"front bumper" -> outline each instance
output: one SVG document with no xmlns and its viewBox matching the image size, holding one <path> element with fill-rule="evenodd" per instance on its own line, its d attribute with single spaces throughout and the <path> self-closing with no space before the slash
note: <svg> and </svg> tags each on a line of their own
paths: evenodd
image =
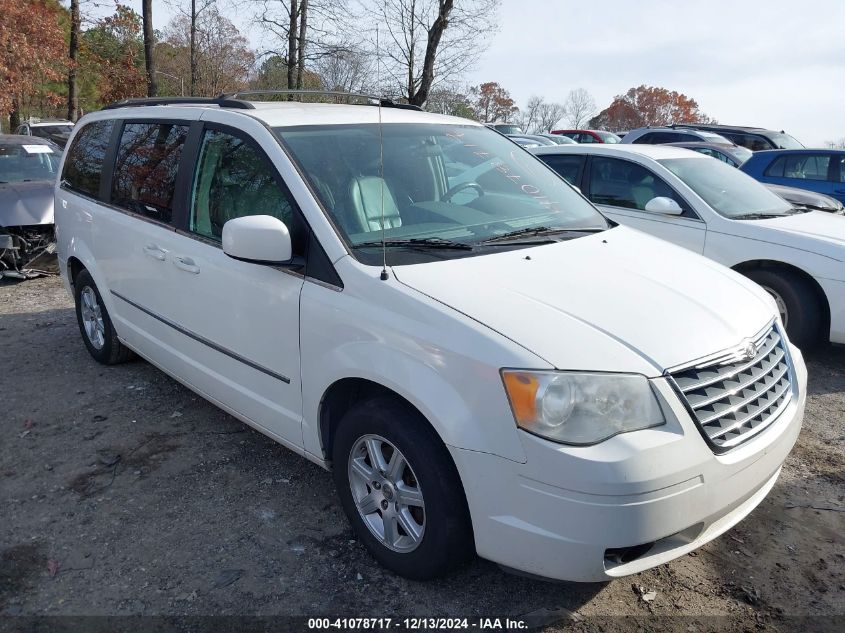
<svg viewBox="0 0 845 633">
<path fill-rule="evenodd" d="M 791 347 L 798 392 L 777 420 L 758 436 L 719 456 L 712 452 L 666 380 L 654 381 L 668 414 L 666 426 L 623 434 L 591 447 L 566 447 L 520 432 L 528 459 L 523 465 L 489 454 L 450 448 L 463 481 L 472 518 L 478 555 L 521 572 L 553 579 L 579 581 L 604 581 L 647 569 L 681 556 L 720 535 L 748 515 L 774 486 L 781 467 L 800 432 L 806 396 L 806 370 L 799 351 Z"/>
</svg>

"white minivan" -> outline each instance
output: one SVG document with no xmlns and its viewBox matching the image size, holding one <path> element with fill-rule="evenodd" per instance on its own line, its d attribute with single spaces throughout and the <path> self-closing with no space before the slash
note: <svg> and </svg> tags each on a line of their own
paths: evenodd
<svg viewBox="0 0 845 633">
<path fill-rule="evenodd" d="M 333 472 L 341 502 L 357 535 L 386 568 L 420 580 L 444 574 L 476 553 L 507 568 L 554 579 L 597 581 L 630 574 L 676 558 L 718 536 L 749 514 L 771 489 L 800 430 L 806 395 L 806 372 L 801 353 L 788 341 L 772 297 L 743 276 L 678 246 L 612 223 L 538 159 L 484 125 L 397 106 L 260 102 L 231 97 L 205 100 L 140 100 L 84 116 L 70 139 L 55 196 L 62 277 L 75 299 L 82 339 L 95 360 L 111 365 L 137 354 L 254 428 Z"/>
</svg>

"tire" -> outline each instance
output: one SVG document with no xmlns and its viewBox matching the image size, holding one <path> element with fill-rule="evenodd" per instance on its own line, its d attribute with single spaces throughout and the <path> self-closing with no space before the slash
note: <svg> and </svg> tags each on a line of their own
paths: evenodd
<svg viewBox="0 0 845 633">
<path fill-rule="evenodd" d="M 355 533 L 382 566 L 406 578 L 424 580 L 446 575 L 473 557 L 475 553 L 471 522 L 462 485 L 456 468 L 443 442 L 422 416 L 409 405 L 394 397 L 377 397 L 354 405 L 340 421 L 333 445 L 334 480 L 344 509 Z M 373 462 L 369 452 L 375 445 L 379 445 L 388 477 L 382 477 L 372 468 Z M 406 463 L 399 478 L 389 471 L 396 448 Z M 362 504 L 378 509 L 365 517 L 355 501 L 366 493 Z M 398 525 L 391 535 L 388 531 L 391 516 L 396 516 Z M 423 509 L 413 500 L 415 491 L 423 501 Z M 390 546 L 384 542 L 391 536 L 396 537 Z M 365 473 L 376 480 L 366 482 Z M 369 466 L 370 472 L 363 472 Z"/>
<path fill-rule="evenodd" d="M 133 357 L 132 351 L 122 344 L 119 340 L 101 296 L 88 270 L 81 270 L 74 280 L 74 294 L 77 320 L 82 337 L 86 347 L 93 358 L 104 365 L 112 365 L 126 362 Z"/>
<path fill-rule="evenodd" d="M 822 309 L 817 295 L 808 282 L 799 275 L 789 270 L 761 268 L 745 272 L 747 276 L 765 289 L 776 301 L 789 338 L 794 345 L 805 351 L 817 345 L 821 339 Z"/>
</svg>

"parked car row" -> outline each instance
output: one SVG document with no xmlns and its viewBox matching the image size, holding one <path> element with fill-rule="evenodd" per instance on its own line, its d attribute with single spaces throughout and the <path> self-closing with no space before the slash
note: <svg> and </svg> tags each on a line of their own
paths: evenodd
<svg viewBox="0 0 845 633">
<path fill-rule="evenodd" d="M 587 581 L 609 580 L 665 563 L 714 539 L 748 515 L 770 491 L 800 430 L 807 392 L 801 345 L 823 338 L 845 342 L 845 280 L 839 216 L 796 211 L 739 170 L 685 149 L 601 142 L 520 149 L 503 134 L 525 134 L 403 107 L 250 101 L 234 95 L 218 99 L 157 99 L 126 102 L 84 117 L 72 133 L 55 191 L 60 271 L 75 302 L 81 337 L 94 360 L 113 365 L 137 354 L 243 421 L 333 473 L 341 503 L 357 535 L 377 560 L 395 572 L 418 580 L 442 575 L 477 553 L 510 569 L 551 578 Z"/>
<path fill-rule="evenodd" d="M 842 263 L 845 259 L 845 217 L 819 212 L 802 212 L 741 171 L 716 160 L 707 160 L 704 155 L 669 146 L 620 144 L 545 148 L 531 150 L 616 222 L 637 228 L 709 257 L 745 275 L 763 286 L 775 299 L 782 320 L 792 341 L 801 347 L 809 347 L 821 340 L 845 343 L 845 290 Z"/>
</svg>

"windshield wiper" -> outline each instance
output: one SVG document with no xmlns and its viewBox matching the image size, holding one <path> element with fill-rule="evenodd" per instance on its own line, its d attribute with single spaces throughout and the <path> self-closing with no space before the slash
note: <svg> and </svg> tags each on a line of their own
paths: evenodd
<svg viewBox="0 0 845 633">
<path fill-rule="evenodd" d="M 795 213 L 772 214 L 770 213 L 749 213 L 731 216 L 731 219 L 738 220 L 752 220 L 765 219 L 786 217 L 792 215 L 796 213 L 800 213 L 800 211 L 796 211 Z"/>
<path fill-rule="evenodd" d="M 549 236 L 561 233 L 570 233 L 599 232 L 605 230 L 604 228 L 595 227 L 583 228 L 566 228 L 562 227 L 552 228 L 544 226 L 538 227 L 531 227 L 519 229 L 491 237 L 479 242 L 481 244 L 486 244 L 516 240 L 523 237 L 538 236 Z"/>
<path fill-rule="evenodd" d="M 395 247 L 408 247 L 438 249 L 470 250 L 474 247 L 467 243 L 457 242 L 448 239 L 436 237 L 428 237 L 426 238 L 392 239 L 387 239 L 383 242 L 380 240 L 374 240 L 353 245 L 353 248 L 372 247 L 380 247 L 383 245 L 388 248 Z"/>
</svg>

